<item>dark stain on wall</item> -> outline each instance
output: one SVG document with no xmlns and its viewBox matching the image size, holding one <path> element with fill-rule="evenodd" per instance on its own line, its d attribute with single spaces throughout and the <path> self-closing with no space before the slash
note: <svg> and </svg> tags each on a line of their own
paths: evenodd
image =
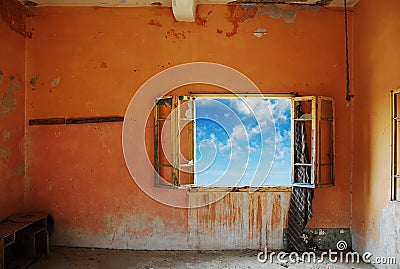
<svg viewBox="0 0 400 269">
<path fill-rule="evenodd" d="M 186 38 L 184 33 L 176 32 L 175 29 L 170 29 L 166 34 L 165 38 L 174 37 L 172 38 L 179 39 L 184 39 Z"/>
<path fill-rule="evenodd" d="M 125 118 L 121 116 L 107 116 L 105 117 L 92 117 L 70 118 L 54 118 L 34 119 L 30 119 L 29 121 L 29 125 L 50 125 L 69 124 L 81 124 L 94 123 L 115 122 L 122 122 Z"/>
<path fill-rule="evenodd" d="M 15 111 L 17 104 L 17 100 L 15 94 L 16 91 L 20 89 L 20 84 L 17 80 L 16 82 L 15 76 L 10 76 L 9 79 L 10 82 L 7 90 L 0 98 L 0 116 L 5 116 L 9 113 Z"/>
<path fill-rule="evenodd" d="M 29 11 L 24 5 L 19 2 L 15 0 L 0 0 L 0 14 L 2 19 L 8 26 L 11 30 L 19 34 L 26 38 L 32 38 L 32 31 L 27 31 L 26 26 L 26 18 L 29 17 Z"/>
<path fill-rule="evenodd" d="M 27 0 L 24 0 L 23 3 L 25 6 L 34 7 L 34 6 L 38 6 L 38 4 L 36 2 Z"/>
<path fill-rule="evenodd" d="M 196 24 L 206 27 L 207 19 L 202 17 L 200 17 L 197 13 L 195 20 Z"/>
<path fill-rule="evenodd" d="M 344 242 L 347 246 L 345 250 L 352 250 L 352 243 L 351 232 L 349 228 L 314 228 L 310 229 L 304 229 L 302 237 L 307 250 L 318 251 L 336 250 L 339 242 Z M 284 233 L 283 244 L 284 249 L 287 249 L 287 229 L 284 229 Z"/>
<path fill-rule="evenodd" d="M 11 154 L 11 150 L 8 148 L 4 147 L 0 147 L 0 159 L 8 160 L 9 159 Z"/>
<path fill-rule="evenodd" d="M 32 90 L 35 90 L 36 89 L 36 85 L 39 78 L 39 73 L 37 73 L 34 77 L 33 76 L 29 82 L 29 84 L 33 87 Z"/>
<path fill-rule="evenodd" d="M 201 17 L 197 12 L 196 16 L 195 21 L 198 25 L 202 26 L 207 27 L 206 22 L 207 24 L 207 18 L 212 12 L 212 10 L 211 10 L 208 12 L 206 17 Z"/>
</svg>

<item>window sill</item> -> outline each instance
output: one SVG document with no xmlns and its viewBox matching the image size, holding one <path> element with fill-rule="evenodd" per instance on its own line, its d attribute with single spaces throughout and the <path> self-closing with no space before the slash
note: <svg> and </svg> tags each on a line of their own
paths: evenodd
<svg viewBox="0 0 400 269">
<path fill-rule="evenodd" d="M 252 187 L 211 187 L 191 186 L 188 186 L 183 188 L 188 188 L 190 192 L 250 192 L 248 193 L 255 192 L 291 192 L 293 187 L 289 186 L 274 186 Z M 182 185 L 181 188 L 183 187 Z"/>
</svg>

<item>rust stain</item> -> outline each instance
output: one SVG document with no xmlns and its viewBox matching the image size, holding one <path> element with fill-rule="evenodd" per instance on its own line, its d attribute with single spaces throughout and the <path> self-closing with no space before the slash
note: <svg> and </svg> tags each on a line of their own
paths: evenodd
<svg viewBox="0 0 400 269">
<path fill-rule="evenodd" d="M 263 216 L 262 206 L 261 197 L 258 193 L 257 198 L 257 208 L 256 225 L 256 233 L 259 238 L 259 246 L 261 249 L 262 245 L 262 223 L 263 225 L 262 220 L 262 214 Z"/>
<path fill-rule="evenodd" d="M 7 90 L 4 94 L 4 95 L 0 97 L 0 116 L 5 116 L 9 113 L 15 111 L 17 104 L 17 100 L 15 96 L 15 92 L 20 89 L 20 83 L 16 81 L 15 80 L 15 76 L 10 76 L 9 78 L 10 82 L 9 86 Z"/>
<path fill-rule="evenodd" d="M 165 38 L 166 36 L 166 38 L 171 37 L 173 37 L 177 39 L 185 39 L 185 34 L 183 33 L 176 32 L 175 29 L 170 29 L 166 34 Z"/>
<path fill-rule="evenodd" d="M 272 229 L 276 229 L 277 227 L 281 226 L 281 222 L 282 212 L 281 204 L 280 195 L 276 195 L 274 198 L 272 206 L 271 227 Z"/>
<path fill-rule="evenodd" d="M 226 16 L 227 20 L 232 23 L 233 27 L 232 31 L 227 33 L 226 34 L 227 37 L 231 37 L 237 34 L 237 30 L 239 26 L 239 24 L 247 20 L 255 17 L 257 13 L 258 9 L 256 6 L 233 5 L 232 5 L 228 5 L 228 12 Z"/>
<path fill-rule="evenodd" d="M 1 85 L 4 73 L 0 70 L 0 85 Z"/>
<path fill-rule="evenodd" d="M 217 33 L 220 34 L 224 33 L 223 32 L 223 30 L 219 29 L 217 29 Z"/>
<path fill-rule="evenodd" d="M 208 206 L 208 217 L 209 217 L 208 221 L 206 221 L 207 224 L 210 223 L 212 227 L 214 226 L 217 220 L 216 207 L 216 203 L 213 203 Z"/>
<path fill-rule="evenodd" d="M 158 27 L 162 27 L 161 23 L 157 20 L 153 19 L 151 19 L 148 23 L 148 25 L 157 26 Z"/>
<path fill-rule="evenodd" d="M 232 227 L 236 222 L 236 217 L 237 213 L 236 210 L 235 199 L 230 199 L 232 198 L 231 195 L 227 195 L 228 204 L 229 210 L 228 216 L 226 216 L 228 219 L 227 223 L 229 227 Z"/>
<path fill-rule="evenodd" d="M 108 63 L 102 62 L 100 66 L 102 68 L 107 68 L 108 67 L 107 64 Z"/>
<path fill-rule="evenodd" d="M 206 26 L 207 20 L 207 18 L 203 17 L 205 18 L 200 17 L 200 15 L 196 14 L 196 16 L 195 20 L 196 24 L 206 27 L 208 26 Z"/>
<path fill-rule="evenodd" d="M 248 223 L 248 228 L 249 232 L 248 237 L 249 240 L 252 240 L 253 236 L 254 214 L 254 202 L 253 195 L 251 195 L 250 198 L 249 214 Z"/>
<path fill-rule="evenodd" d="M 32 38 L 32 32 L 26 30 L 26 18 L 30 16 L 28 9 L 21 3 L 17 1 L 13 0 L 0 0 L 0 14 L 2 19 L 8 26 L 11 30 L 21 35 L 25 38 Z"/>
</svg>

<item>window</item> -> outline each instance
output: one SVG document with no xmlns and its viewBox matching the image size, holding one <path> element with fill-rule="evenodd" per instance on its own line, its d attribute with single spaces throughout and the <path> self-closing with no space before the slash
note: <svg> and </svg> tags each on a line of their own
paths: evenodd
<svg viewBox="0 0 400 269">
<path fill-rule="evenodd" d="M 333 186 L 334 156 L 334 121 L 333 100 L 325 97 L 295 97 L 291 94 L 243 94 L 239 95 L 229 94 L 199 94 L 188 96 L 170 96 L 158 98 L 155 103 L 154 115 L 155 119 L 155 149 L 154 160 L 156 185 L 172 187 L 186 186 L 207 187 L 262 187 L 295 185 L 304 187 Z M 307 157 L 301 161 L 294 156 L 299 154 L 295 145 L 298 126 L 305 126 L 303 135 L 306 139 Z M 310 174 L 310 180 L 304 182 L 293 177 L 302 169 Z M 300 116 L 296 109 L 299 105 L 304 109 Z"/>
<path fill-rule="evenodd" d="M 326 187 L 334 185 L 334 151 L 335 147 L 334 142 L 334 102 L 332 98 L 319 96 L 308 96 L 306 97 L 296 97 L 292 98 L 292 111 L 293 115 L 292 126 L 293 131 L 292 140 L 293 147 L 292 158 L 292 185 L 296 186 L 311 187 Z M 299 181 L 296 175 L 300 172 L 307 173 L 311 176 L 309 182 Z M 302 136 L 307 141 L 303 144 L 295 140 Z M 305 134 L 301 134 L 302 126 Z M 306 158 L 299 158 L 303 154 Z"/>
<path fill-rule="evenodd" d="M 392 160 L 391 171 L 392 169 L 391 178 L 391 199 L 396 201 L 400 201 L 400 163 L 399 165 L 400 158 L 399 153 L 400 155 L 400 128 L 399 130 L 400 124 L 400 89 L 392 91 L 392 151 Z"/>
<path fill-rule="evenodd" d="M 290 98 L 248 97 L 229 97 L 225 98 L 217 97 L 198 97 L 196 103 L 196 186 L 216 186 L 227 187 L 236 186 L 240 187 L 247 186 L 253 187 L 266 186 L 291 186 L 291 105 Z"/>
</svg>

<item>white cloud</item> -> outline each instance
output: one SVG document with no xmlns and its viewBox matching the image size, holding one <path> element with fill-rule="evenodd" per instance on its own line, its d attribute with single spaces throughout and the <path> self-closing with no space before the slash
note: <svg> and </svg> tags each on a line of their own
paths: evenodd
<svg viewBox="0 0 400 269">
<path fill-rule="evenodd" d="M 249 145 L 248 147 L 247 147 L 249 152 L 257 152 L 258 150 L 258 148 L 257 147 L 253 147 Z"/>
<path fill-rule="evenodd" d="M 218 145 L 218 150 L 222 152 L 226 152 L 224 151 L 231 149 L 232 146 L 231 141 L 232 140 L 228 139 L 226 140 L 226 144 L 220 143 Z"/>
<path fill-rule="evenodd" d="M 230 139 L 235 142 L 238 140 L 248 140 L 248 135 L 246 131 L 246 130 L 243 125 L 237 125 L 233 127 L 232 132 L 230 135 Z"/>
<path fill-rule="evenodd" d="M 281 146 L 277 146 L 275 153 L 275 160 L 283 160 L 291 150 L 290 147 Z"/>
<path fill-rule="evenodd" d="M 215 142 L 216 140 L 216 135 L 214 133 L 210 133 L 210 138 L 212 142 Z"/>
<path fill-rule="evenodd" d="M 251 128 L 251 132 L 249 133 L 254 134 L 260 134 L 261 133 L 261 129 L 260 126 L 256 126 L 256 127 Z"/>
<path fill-rule="evenodd" d="M 290 113 L 291 109 L 291 103 L 290 99 L 275 99 L 273 100 L 267 100 L 267 103 L 275 121 L 287 121 L 288 119 L 288 114 Z"/>
<path fill-rule="evenodd" d="M 205 136 L 206 134 L 207 133 L 203 130 L 199 128 L 198 127 L 196 131 L 199 138 L 201 138 Z"/>
</svg>

